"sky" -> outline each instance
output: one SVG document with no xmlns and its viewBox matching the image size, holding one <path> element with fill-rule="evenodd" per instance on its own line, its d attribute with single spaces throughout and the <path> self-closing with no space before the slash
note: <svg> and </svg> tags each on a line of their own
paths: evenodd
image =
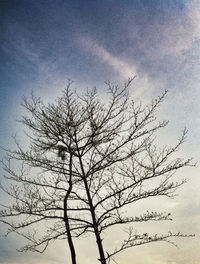
<svg viewBox="0 0 200 264">
<path fill-rule="evenodd" d="M 166 88 L 169 92 L 166 99 L 159 113 L 160 117 L 170 120 L 169 126 L 163 133 L 162 137 L 163 143 L 171 143 L 177 138 L 182 129 L 186 126 L 189 131 L 188 138 L 182 151 L 183 156 L 192 157 L 197 164 L 196 168 L 187 168 L 181 172 L 181 177 L 187 178 L 188 183 L 181 188 L 175 200 L 155 201 L 152 207 L 172 211 L 174 218 L 174 222 L 161 225 L 163 230 L 173 229 L 196 234 L 195 238 L 179 239 L 178 244 L 180 249 L 164 244 L 154 244 L 132 249 L 121 254 L 118 259 L 119 263 L 136 264 L 199 264 L 200 256 L 199 250 L 200 246 L 200 185 L 198 160 L 200 156 L 200 73 L 200 0 L 194 0 L 36 0 L 0 0 L 0 129 L 0 145 L 7 146 L 12 146 L 11 135 L 21 130 L 20 126 L 16 123 L 23 111 L 20 106 L 22 95 L 28 96 L 32 91 L 46 101 L 51 101 L 59 95 L 69 79 L 74 81 L 74 86 L 82 90 L 96 86 L 100 94 L 105 91 L 104 81 L 109 80 L 114 83 L 123 83 L 129 77 L 137 75 L 133 84 L 132 92 L 138 99 L 145 102 L 162 93 Z M 0 264 L 36 263 L 43 264 L 65 263 L 68 258 L 65 242 L 54 244 L 44 255 L 30 254 L 20 254 L 15 250 L 21 241 L 19 237 L 13 235 L 7 238 L 0 237 Z M 76 241 L 80 254 L 80 263 L 88 264 L 95 263 L 95 249 L 91 239 Z M 108 235 L 106 244 L 113 243 L 112 237 Z M 3 234 L 5 227 L 0 225 L 0 233 Z"/>
</svg>

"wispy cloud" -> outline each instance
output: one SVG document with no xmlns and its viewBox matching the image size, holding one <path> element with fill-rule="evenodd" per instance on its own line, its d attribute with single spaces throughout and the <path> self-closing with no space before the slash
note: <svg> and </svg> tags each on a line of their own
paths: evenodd
<svg viewBox="0 0 200 264">
<path fill-rule="evenodd" d="M 111 66 L 113 70 L 117 72 L 122 77 L 128 79 L 126 78 L 131 77 L 137 74 L 137 71 L 135 65 L 131 64 L 131 65 L 123 59 L 114 56 L 107 50 L 102 46 L 99 45 L 93 40 L 91 38 L 81 37 L 80 40 L 82 45 L 86 50 L 99 58 L 101 62 L 105 62 L 107 65 Z"/>
<path fill-rule="evenodd" d="M 192 49 L 195 42 L 200 39 L 200 6 L 199 4 L 199 8 L 195 8 L 193 4 L 192 6 L 192 0 L 191 3 L 187 5 L 186 14 L 183 14 L 179 16 L 176 16 L 172 17 L 172 21 L 168 21 L 168 23 L 163 25 L 157 25 L 158 29 L 158 31 L 162 32 L 162 39 L 159 43 L 160 49 L 161 54 L 165 55 L 166 54 L 182 55 L 185 51 Z"/>
</svg>

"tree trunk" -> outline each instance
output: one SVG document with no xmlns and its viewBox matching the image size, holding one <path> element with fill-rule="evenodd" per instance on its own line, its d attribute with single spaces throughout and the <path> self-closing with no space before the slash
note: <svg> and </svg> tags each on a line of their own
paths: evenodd
<svg viewBox="0 0 200 264">
<path fill-rule="evenodd" d="M 76 264 L 76 256 L 75 249 L 73 244 L 72 237 L 70 232 L 70 228 L 68 219 L 66 214 L 64 214 L 65 228 L 66 226 L 67 236 L 68 242 L 71 254 L 71 256 L 72 264 Z"/>
<path fill-rule="evenodd" d="M 72 264 L 76 264 L 76 255 L 75 250 L 72 239 L 71 232 L 70 228 L 69 221 L 67 214 L 67 201 L 71 192 L 72 188 L 72 155 L 70 152 L 70 158 L 69 169 L 70 173 L 69 178 L 68 184 L 69 182 L 69 187 L 67 191 L 66 195 L 64 199 L 64 219 L 67 235 L 68 242 L 71 254 L 71 256 Z"/>
<path fill-rule="evenodd" d="M 83 179 L 87 196 L 90 208 L 90 211 L 92 219 L 94 231 L 96 238 L 96 242 L 98 246 L 99 254 L 100 258 L 98 259 L 101 263 L 102 264 L 106 264 L 106 260 L 103 248 L 102 239 L 101 239 L 99 231 L 98 226 L 95 215 L 95 211 L 92 200 L 89 189 L 86 176 L 85 173 L 81 157 L 79 154 L 79 160 L 83 176 Z"/>
</svg>

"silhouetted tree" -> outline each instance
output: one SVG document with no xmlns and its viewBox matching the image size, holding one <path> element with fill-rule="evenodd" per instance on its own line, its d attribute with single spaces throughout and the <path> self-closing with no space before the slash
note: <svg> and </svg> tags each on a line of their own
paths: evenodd
<svg viewBox="0 0 200 264">
<path fill-rule="evenodd" d="M 71 253 L 72 263 L 76 264 L 76 256 L 72 238 L 79 237 L 86 233 L 94 233 L 99 253 L 99 260 L 101 264 L 106 264 L 118 253 L 128 248 L 156 241 L 167 241 L 171 237 L 183 237 L 181 233 L 161 235 L 140 234 L 133 232 L 133 228 L 129 228 L 127 239 L 122 241 L 121 246 L 112 252 L 105 254 L 102 239 L 104 231 L 111 227 L 119 224 L 124 225 L 138 222 L 171 220 L 171 214 L 163 212 L 147 212 L 139 216 L 126 217 L 124 209 L 129 205 L 144 199 L 163 196 L 172 197 L 175 191 L 185 181 L 174 182 L 172 176 L 178 169 L 190 165 L 190 159 L 186 160 L 174 157 L 179 148 L 184 142 L 186 135 L 185 129 L 174 147 L 156 147 L 154 134 L 166 126 L 168 121 L 157 122 L 156 117 L 156 111 L 164 98 L 166 91 L 159 97 L 144 106 L 140 103 L 135 102 L 128 94 L 128 89 L 133 79 L 129 79 L 122 88 L 107 82 L 107 101 L 103 102 L 98 95 L 96 89 L 88 90 L 85 94 L 78 93 L 71 88 L 71 81 L 63 92 L 62 96 L 53 103 L 45 105 L 40 99 L 32 95 L 30 100 L 24 98 L 23 103 L 28 115 L 22 117 L 21 123 L 28 129 L 26 133 L 30 140 L 30 144 L 27 148 L 19 144 L 16 139 L 16 150 L 7 150 L 7 158 L 2 161 L 6 173 L 5 177 L 14 183 L 8 187 L 1 185 L 1 189 L 7 193 L 15 202 L 4 206 L 0 214 L 2 222 L 9 225 L 8 233 L 15 232 L 28 239 L 30 243 L 25 246 L 20 250 L 26 250 L 43 252 L 52 240 L 67 239 Z M 42 228 L 36 233 L 34 226 L 37 228 L 38 223 L 41 223 Z M 19 171 L 16 167 L 21 164 Z M 45 221 L 45 228 L 42 225 Z"/>
</svg>

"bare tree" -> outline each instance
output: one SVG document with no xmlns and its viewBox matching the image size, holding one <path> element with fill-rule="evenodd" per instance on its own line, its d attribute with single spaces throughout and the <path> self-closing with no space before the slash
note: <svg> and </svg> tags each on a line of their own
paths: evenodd
<svg viewBox="0 0 200 264">
<path fill-rule="evenodd" d="M 191 159 L 185 160 L 174 156 L 186 138 L 186 131 L 185 129 L 174 147 L 156 147 L 155 140 L 156 132 L 167 125 L 168 121 L 157 122 L 156 111 L 166 95 L 166 91 L 160 96 L 147 105 L 137 104 L 128 94 L 128 89 L 133 79 L 129 79 L 122 88 L 107 82 L 108 102 L 102 102 L 95 89 L 88 91 L 84 94 L 78 93 L 71 88 L 71 81 L 63 92 L 62 96 L 53 103 L 46 105 L 38 98 L 32 95 L 30 100 L 24 98 L 23 103 L 28 115 L 22 117 L 21 123 L 28 129 L 26 133 L 30 140 L 30 144 L 26 149 L 15 140 L 16 150 L 7 150 L 7 157 L 2 162 L 6 173 L 5 178 L 15 183 L 7 187 L 1 185 L 1 189 L 13 198 L 14 202 L 7 205 L 2 205 L 3 209 L 0 214 L 2 222 L 9 225 L 8 233 L 15 232 L 28 239 L 30 243 L 25 246 L 20 250 L 26 250 L 43 252 L 52 240 L 67 239 L 71 253 L 72 263 L 76 264 L 76 255 L 72 239 L 87 233 L 94 233 L 99 253 L 99 260 L 101 264 L 106 264 L 118 253 L 128 248 L 156 241 L 169 241 L 172 236 L 181 237 L 186 235 L 178 233 L 174 234 L 170 233 L 159 235 L 139 234 L 134 232 L 132 227 L 129 227 L 127 239 L 122 241 L 121 246 L 112 252 L 105 254 L 102 240 L 104 231 L 115 225 L 128 225 L 139 222 L 171 220 L 171 213 L 159 212 L 147 212 L 139 216 L 124 216 L 124 210 L 127 206 L 144 199 L 163 196 L 172 197 L 176 189 L 186 181 L 174 182 L 172 176 L 180 168 L 191 165 Z M 33 226 L 41 223 L 40 232 L 36 233 Z M 49 227 L 43 228 L 42 222 L 48 223 Z M 21 163 L 20 171 L 15 167 Z M 32 232 L 27 228 L 31 226 Z"/>
</svg>

